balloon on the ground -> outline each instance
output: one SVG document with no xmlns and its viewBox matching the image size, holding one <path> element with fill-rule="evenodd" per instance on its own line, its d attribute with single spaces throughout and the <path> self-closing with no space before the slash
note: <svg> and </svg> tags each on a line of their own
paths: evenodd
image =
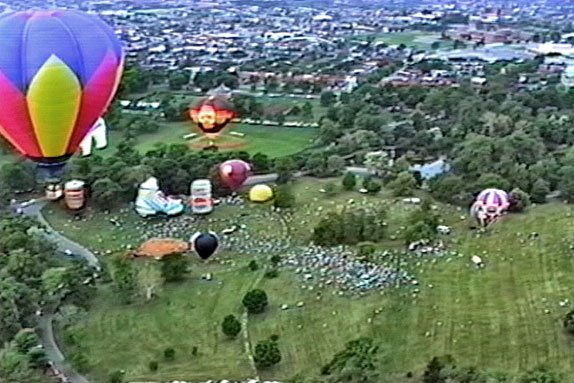
<svg viewBox="0 0 574 383">
<path fill-rule="evenodd" d="M 193 249 L 198 255 L 201 258 L 205 260 L 212 256 L 218 248 L 219 244 L 219 240 L 216 234 L 211 231 L 207 233 L 202 233 L 198 232 L 193 235 L 190 240 L 191 245 Z"/>
<path fill-rule="evenodd" d="M 255 202 L 267 202 L 273 198 L 273 190 L 267 185 L 263 184 L 259 184 L 252 187 L 249 192 L 249 197 L 250 201 Z"/>
<path fill-rule="evenodd" d="M 67 207 L 71 210 L 79 210 L 83 208 L 85 203 L 85 192 L 84 188 L 85 184 L 83 181 L 73 180 L 66 183 L 64 187 L 64 199 Z"/>
<path fill-rule="evenodd" d="M 219 171 L 220 177 L 222 181 L 226 186 L 232 190 L 237 190 L 245 181 L 251 174 L 251 166 L 244 161 L 240 160 L 229 160 L 219 165 Z"/>
<path fill-rule="evenodd" d="M 83 139 L 108 107 L 118 87 L 123 67 L 123 54 L 121 44 L 110 27 L 98 17 L 72 10 L 55 10 L 51 11 L 27 11 L 0 15 L 0 96 L 3 102 L 0 111 L 0 132 L 21 154 L 45 167 L 62 167 L 64 162 L 76 152 Z"/>
<path fill-rule="evenodd" d="M 192 120 L 209 139 L 214 139 L 218 137 L 235 116 L 235 113 L 230 103 L 222 97 L 211 96 L 190 109 L 189 113 Z"/>
<path fill-rule="evenodd" d="M 90 130 L 80 144 L 80 149 L 82 156 L 89 156 L 91 153 L 95 142 L 95 148 L 100 150 L 106 148 L 107 144 L 107 127 L 105 122 L 103 118 L 99 118 L 94 126 Z"/>
<path fill-rule="evenodd" d="M 198 180 L 194 180 L 191 185 L 190 189 L 191 193 L 190 204 L 191 202 L 192 212 L 195 214 L 207 214 L 213 211 L 212 186 L 210 181 L 206 179 L 202 179 Z"/>
<path fill-rule="evenodd" d="M 490 188 L 482 191 L 477 197 L 471 208 L 471 215 L 477 219 L 482 226 L 486 226 L 495 221 L 508 210 L 510 203 L 509 195 L 505 191 L 497 189 Z"/>
<path fill-rule="evenodd" d="M 161 213 L 170 216 L 176 215 L 182 213 L 184 209 L 183 201 L 167 197 L 159 189 L 158 181 L 155 177 L 151 177 L 139 186 L 138 194 L 135 203 L 135 211 L 142 217 L 154 216 Z"/>
</svg>

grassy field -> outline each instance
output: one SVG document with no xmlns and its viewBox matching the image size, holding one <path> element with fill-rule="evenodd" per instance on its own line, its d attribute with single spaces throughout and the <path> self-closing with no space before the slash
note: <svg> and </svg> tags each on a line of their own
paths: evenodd
<svg viewBox="0 0 574 383">
<path fill-rule="evenodd" d="M 442 210 L 446 223 L 453 226 L 455 232 L 447 240 L 449 247 L 461 255 L 447 255 L 434 261 L 411 262 L 407 268 L 419 279 L 421 293 L 415 299 L 410 288 L 373 293 L 361 298 L 339 297 L 334 290 L 322 289 L 322 300 L 316 300 L 316 291 L 303 290 L 292 272 L 284 270 L 277 279 L 262 279 L 258 285 L 269 293 L 270 305 L 265 314 L 251 318 L 248 326 L 252 343 L 277 333 L 284 360 L 275 368 L 262 374 L 263 378 L 283 379 L 298 373 L 313 374 L 350 340 L 362 335 L 373 337 L 389 348 L 382 370 L 403 375 L 409 370 L 419 374 L 432 356 L 451 353 L 460 364 L 514 372 L 523 371 L 543 362 L 566 373 L 567 378 L 574 379 L 573 341 L 564 334 L 561 322 L 564 315 L 571 307 L 558 305 L 561 300 L 572 299 L 574 259 L 570 245 L 574 243 L 574 207 L 558 204 L 531 207 L 527 213 L 504 218 L 479 238 L 459 216 L 467 213 L 453 208 Z M 213 262 L 204 265 L 194 260 L 193 276 L 182 285 L 168 286 L 159 300 L 148 305 L 125 307 L 116 303 L 111 293 L 103 290 L 89 319 L 73 330 L 83 334 L 90 358 L 98 366 L 93 373 L 94 383 L 104 382 L 105 372 L 115 368 L 126 368 L 130 380 L 145 381 L 174 379 L 243 378 L 252 375 L 241 341 L 222 340 L 219 324 L 227 313 L 240 313 L 240 299 L 260 275 L 246 270 L 245 265 L 253 256 L 225 252 L 217 257 L 237 262 L 235 266 Z M 322 206 L 324 210 L 337 209 L 351 197 L 359 204 L 364 197 L 373 203 L 386 204 L 390 210 L 389 225 L 390 235 L 399 232 L 411 207 L 392 200 L 385 193 L 377 197 L 366 197 L 348 191 L 329 198 L 317 191 L 326 181 L 306 179 L 295 184 L 299 207 L 291 220 L 292 235 L 303 239 L 320 215 L 312 214 Z M 121 239 L 136 237 L 141 228 L 127 228 L 120 232 L 97 215 L 91 220 L 72 225 L 57 208 L 47 215 L 52 224 L 67 235 L 94 248 L 103 249 L 104 245 L 83 233 L 90 232 L 107 240 L 113 236 L 119 247 Z M 261 219 L 265 206 L 242 209 L 253 228 L 251 235 L 282 235 L 275 222 Z M 236 208 L 224 208 L 211 215 L 213 222 L 203 221 L 197 225 L 224 227 L 226 219 L 240 215 Z M 175 347 L 177 356 L 174 362 L 162 362 L 161 353 L 167 347 Z M 480 255 L 487 266 L 478 271 L 469 260 L 472 255 Z M 147 364 L 153 358 L 161 362 L 158 373 L 148 373 Z M 215 276 L 214 282 L 201 281 L 199 275 L 212 270 Z M 283 311 L 278 308 L 284 303 L 293 308 L 298 301 L 304 301 L 306 306 Z M 137 222 L 132 212 L 122 214 L 122 222 Z M 199 346 L 199 356 L 190 356 L 192 346 Z M 540 234 L 535 240 L 526 238 L 531 231 Z M 387 243 L 388 248 L 401 245 L 398 240 Z M 381 308 L 383 314 L 373 315 L 374 310 Z"/>
</svg>

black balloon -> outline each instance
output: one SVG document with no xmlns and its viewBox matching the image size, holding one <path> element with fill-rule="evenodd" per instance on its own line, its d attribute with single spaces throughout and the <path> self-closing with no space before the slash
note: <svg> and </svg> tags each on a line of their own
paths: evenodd
<svg viewBox="0 0 574 383">
<path fill-rule="evenodd" d="M 205 260 L 214 254 L 217 249 L 219 245 L 219 240 L 216 234 L 212 232 L 205 233 L 201 233 L 197 232 L 191 239 L 191 243 L 195 251 L 199 256 L 201 258 Z"/>
</svg>

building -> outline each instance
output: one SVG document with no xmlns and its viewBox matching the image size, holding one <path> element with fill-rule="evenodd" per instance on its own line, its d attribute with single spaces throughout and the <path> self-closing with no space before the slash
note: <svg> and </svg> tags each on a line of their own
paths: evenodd
<svg viewBox="0 0 574 383">
<path fill-rule="evenodd" d="M 574 65 L 569 65 L 563 73 L 561 78 L 561 82 L 564 86 L 569 88 L 574 87 Z"/>
</svg>

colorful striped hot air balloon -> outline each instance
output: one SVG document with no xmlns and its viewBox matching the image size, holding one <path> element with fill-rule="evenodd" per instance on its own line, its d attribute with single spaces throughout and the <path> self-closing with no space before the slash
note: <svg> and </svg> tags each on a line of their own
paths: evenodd
<svg viewBox="0 0 574 383">
<path fill-rule="evenodd" d="M 123 66 L 123 55 L 121 45 L 113 30 L 99 18 L 77 11 L 65 10 L 18 12 L 0 16 L 0 96 L 2 100 L 0 111 L 0 133 L 24 156 L 46 167 L 61 168 L 66 160 L 76 152 L 81 142 L 110 104 L 119 84 Z"/>
<path fill-rule="evenodd" d="M 471 214 L 476 217 L 483 226 L 485 226 L 495 221 L 496 219 L 507 211 L 510 205 L 510 197 L 505 191 L 491 188 L 483 190 L 477 197 L 471 209 Z"/>
</svg>

